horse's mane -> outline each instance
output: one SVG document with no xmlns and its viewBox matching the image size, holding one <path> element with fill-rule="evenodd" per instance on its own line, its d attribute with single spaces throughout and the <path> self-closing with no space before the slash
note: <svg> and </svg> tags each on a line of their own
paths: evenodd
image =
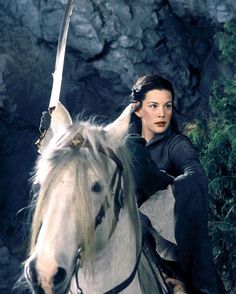
<svg viewBox="0 0 236 294">
<path fill-rule="evenodd" d="M 110 177 L 108 180 L 108 172 L 109 159 L 105 160 L 104 154 L 101 156 L 101 149 L 108 154 L 108 148 L 111 148 L 121 161 L 124 167 L 123 175 L 124 185 L 125 205 L 128 205 L 134 226 L 137 230 L 137 211 L 136 202 L 134 196 L 134 183 L 131 170 L 132 168 L 130 153 L 126 147 L 125 140 L 119 141 L 109 132 L 104 131 L 103 127 L 94 124 L 90 121 L 78 121 L 71 126 L 65 133 L 52 140 L 51 144 L 39 158 L 36 167 L 34 178 L 34 185 L 40 185 L 39 192 L 34 196 L 35 208 L 32 226 L 30 251 L 33 251 L 44 215 L 44 211 L 51 197 L 58 197 L 57 193 L 53 193 L 58 185 L 58 181 L 64 177 L 70 175 L 70 181 L 69 186 L 72 187 L 67 197 L 72 197 L 70 200 L 74 205 L 73 213 L 79 216 L 79 224 L 84 237 L 84 246 L 87 250 L 86 257 L 93 256 L 94 248 L 93 237 L 94 239 L 94 217 L 91 212 L 91 204 L 88 196 L 90 192 L 87 185 L 89 177 L 86 166 L 89 163 L 93 168 L 95 173 L 100 175 L 105 183 L 107 183 L 107 191 L 109 188 Z"/>
</svg>

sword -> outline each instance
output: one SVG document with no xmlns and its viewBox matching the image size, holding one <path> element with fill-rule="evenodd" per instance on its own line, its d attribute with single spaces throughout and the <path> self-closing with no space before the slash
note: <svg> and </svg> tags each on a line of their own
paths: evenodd
<svg viewBox="0 0 236 294">
<path fill-rule="evenodd" d="M 74 0 L 68 0 L 65 9 L 61 25 L 60 30 L 58 41 L 56 57 L 55 66 L 53 74 L 53 82 L 51 94 L 49 103 L 49 107 L 48 110 L 51 115 L 54 110 L 55 110 L 60 98 L 60 94 L 61 88 L 65 54 L 66 45 L 68 32 L 70 20 L 71 15 L 73 10 L 73 6 Z M 47 130 L 45 130 L 40 136 L 40 137 L 35 144 L 39 147 L 41 146 L 41 143 L 45 136 L 47 132 Z"/>
<path fill-rule="evenodd" d="M 53 84 L 52 89 L 49 106 L 49 111 L 51 111 L 52 112 L 55 108 L 59 100 L 60 96 L 63 69 L 64 65 L 64 61 L 66 45 L 68 32 L 69 25 L 72 12 L 73 8 L 73 4 L 74 0 L 68 0 L 64 13 L 61 25 L 58 42 L 56 58 L 55 65 L 55 67 L 53 75 Z"/>
</svg>

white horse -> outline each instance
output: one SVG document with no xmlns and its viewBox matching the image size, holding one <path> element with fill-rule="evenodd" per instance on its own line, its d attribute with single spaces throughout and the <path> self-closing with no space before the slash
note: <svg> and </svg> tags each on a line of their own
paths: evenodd
<svg viewBox="0 0 236 294">
<path fill-rule="evenodd" d="M 35 207 L 33 217 L 30 252 L 24 267 L 24 275 L 33 293 L 59 294 L 63 293 L 106 294 L 123 293 L 131 294 L 148 293 L 169 293 L 165 286 L 160 273 L 155 273 L 142 250 L 142 238 L 140 222 L 134 190 L 134 182 L 131 171 L 131 159 L 125 143 L 125 138 L 131 110 L 129 106 L 117 120 L 106 127 L 97 126 L 89 122 L 77 122 L 72 125 L 70 117 L 59 104 L 57 112 L 63 116 L 62 123 L 53 128 L 54 136 L 46 147 L 45 145 L 36 167 L 34 183 L 40 186 L 39 193 L 34 197 Z M 56 114 L 52 121 L 52 126 L 56 120 Z"/>
</svg>

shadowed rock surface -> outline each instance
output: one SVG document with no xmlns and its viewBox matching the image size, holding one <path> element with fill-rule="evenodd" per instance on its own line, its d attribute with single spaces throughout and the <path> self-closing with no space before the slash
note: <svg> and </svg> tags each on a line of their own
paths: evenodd
<svg viewBox="0 0 236 294">
<path fill-rule="evenodd" d="M 165 76 L 173 82 L 176 93 L 176 104 L 181 111 L 190 113 L 193 117 L 204 116 L 208 111 L 208 100 L 212 81 L 217 79 L 221 65 L 214 47 L 213 34 L 222 27 L 223 23 L 236 15 L 236 2 L 232 0 L 200 0 L 196 1 L 192 0 L 134 0 L 76 0 L 69 31 L 61 98 L 73 117 L 80 112 L 85 116 L 98 115 L 99 120 L 104 122 L 112 119 L 119 114 L 128 101 L 130 89 L 137 77 L 145 73 L 156 72 Z M 0 220 L 1 224 L 0 239 L 0 294 L 10 293 L 20 268 L 20 262 L 26 254 L 28 230 L 26 217 L 27 211 L 17 212 L 28 204 L 30 192 L 29 180 L 37 155 L 37 151 L 34 144 L 38 136 L 38 128 L 41 112 L 47 109 L 50 95 L 58 35 L 66 0 L 0 0 L 0 143 Z"/>
</svg>

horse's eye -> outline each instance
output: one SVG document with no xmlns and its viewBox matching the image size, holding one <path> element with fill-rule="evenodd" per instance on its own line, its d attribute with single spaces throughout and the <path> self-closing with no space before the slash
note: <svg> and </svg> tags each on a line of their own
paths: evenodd
<svg viewBox="0 0 236 294">
<path fill-rule="evenodd" d="M 102 191 L 102 187 L 100 183 L 99 182 L 95 182 L 92 186 L 91 191 L 92 189 L 92 192 L 98 193 Z"/>
</svg>

